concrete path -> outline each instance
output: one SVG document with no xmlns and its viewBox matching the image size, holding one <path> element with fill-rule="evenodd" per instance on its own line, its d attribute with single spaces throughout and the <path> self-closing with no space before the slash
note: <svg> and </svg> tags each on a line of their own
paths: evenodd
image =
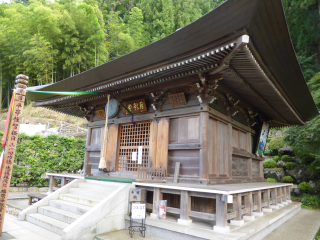
<svg viewBox="0 0 320 240">
<path fill-rule="evenodd" d="M 146 235 L 144 239 L 141 234 L 138 232 L 134 233 L 133 237 L 131 238 L 128 230 L 118 230 L 120 231 L 116 231 L 96 236 L 94 240 L 123 240 L 128 239 L 144 240 L 142 239 L 149 240 L 161 240 L 158 238 L 151 237 Z M 0 240 L 2 240 L 1 237 Z"/>
<path fill-rule="evenodd" d="M 2 235 L 0 238 L 0 240 L 61 240 L 61 236 L 49 231 L 30 223 L 26 221 L 20 221 L 15 217 L 11 215 L 6 213 L 5 215 L 4 224 Z"/>
<path fill-rule="evenodd" d="M 262 240 L 279 240 L 277 239 L 286 240 L 313 240 L 318 231 L 320 227 L 320 210 L 303 209 L 302 207 L 301 211 L 277 228 Z"/>
</svg>

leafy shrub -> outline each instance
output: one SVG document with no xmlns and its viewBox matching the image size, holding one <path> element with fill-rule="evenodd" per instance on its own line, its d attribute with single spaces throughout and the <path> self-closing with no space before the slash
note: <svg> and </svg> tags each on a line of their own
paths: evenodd
<svg viewBox="0 0 320 240">
<path fill-rule="evenodd" d="M 277 150 L 283 147 L 284 146 L 285 146 L 284 138 L 283 136 L 279 136 L 277 137 L 273 137 L 269 142 L 268 144 L 267 142 L 267 147 L 268 145 L 269 149 L 273 150 L 275 149 Z"/>
<path fill-rule="evenodd" d="M 267 182 L 277 182 L 276 179 L 272 178 L 267 178 Z"/>
<path fill-rule="evenodd" d="M 274 155 L 274 151 L 270 149 L 265 149 L 264 154 L 266 156 L 273 156 Z"/>
<path fill-rule="evenodd" d="M 11 182 L 14 185 L 21 182 L 25 182 L 30 186 L 44 186 L 48 185 L 48 180 L 40 177 L 47 172 L 55 173 L 76 171 L 82 168 L 85 150 L 86 141 L 85 139 L 53 135 L 49 135 L 48 137 L 44 137 L 37 135 L 29 136 L 25 134 L 20 134 L 18 140 L 15 157 Z M 4 134 L 0 131 L 0 137 Z M 0 150 L 2 150 L 1 146 Z"/>
<path fill-rule="evenodd" d="M 309 206 L 315 208 L 320 208 L 320 195 L 312 195 L 304 194 L 301 200 L 302 204 L 305 206 Z"/>
<path fill-rule="evenodd" d="M 310 192 L 308 191 L 312 190 L 312 187 L 310 183 L 306 182 L 303 182 L 299 184 L 299 189 L 305 192 Z"/>
<path fill-rule="evenodd" d="M 276 168 L 277 167 L 277 163 L 273 160 L 270 159 L 268 160 L 263 161 L 263 164 L 264 168 Z"/>
<path fill-rule="evenodd" d="M 316 160 L 315 159 L 315 158 L 309 155 L 304 156 L 301 160 L 300 163 L 304 165 L 309 165 Z"/>
<path fill-rule="evenodd" d="M 298 164 L 294 162 L 287 162 L 286 165 L 287 170 L 291 170 L 297 166 Z"/>
<path fill-rule="evenodd" d="M 290 176 L 286 176 L 282 178 L 281 181 L 282 182 L 289 183 L 293 183 L 294 181 L 292 177 Z"/>
<path fill-rule="evenodd" d="M 274 161 L 278 162 L 280 159 L 280 157 L 279 156 L 275 156 L 274 159 Z"/>
<path fill-rule="evenodd" d="M 287 162 L 292 162 L 292 158 L 288 155 L 283 155 L 281 159 L 282 161 Z"/>
</svg>

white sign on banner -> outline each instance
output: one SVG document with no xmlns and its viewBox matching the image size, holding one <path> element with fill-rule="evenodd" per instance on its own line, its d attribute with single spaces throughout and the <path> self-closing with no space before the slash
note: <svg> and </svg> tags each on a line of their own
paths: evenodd
<svg viewBox="0 0 320 240">
<path fill-rule="evenodd" d="M 143 148 L 144 147 L 140 146 L 138 148 L 138 164 L 142 164 L 142 152 Z"/>
<path fill-rule="evenodd" d="M 132 161 L 136 161 L 137 159 L 137 152 L 132 152 Z"/>
<path fill-rule="evenodd" d="M 131 214 L 132 219 L 144 219 L 146 214 L 146 204 L 134 203 L 132 203 L 132 216 Z"/>
</svg>

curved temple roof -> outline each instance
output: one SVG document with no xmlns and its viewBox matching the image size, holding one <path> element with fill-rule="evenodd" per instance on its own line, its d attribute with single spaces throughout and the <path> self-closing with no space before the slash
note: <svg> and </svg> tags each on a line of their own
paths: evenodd
<svg viewBox="0 0 320 240">
<path fill-rule="evenodd" d="M 134 89 L 134 84 L 144 88 L 151 82 L 155 83 L 195 75 L 199 72 L 218 72 L 224 76 L 222 85 L 234 91 L 242 99 L 246 102 L 256 98 L 254 107 L 265 115 L 279 122 L 290 124 L 302 124 L 318 115 L 318 111 L 305 81 L 294 51 L 289 34 L 281 2 L 280 0 L 229 0 L 191 24 L 158 41 L 119 58 L 82 73 L 48 86 L 43 87 L 40 91 L 75 91 L 79 90 L 96 91 L 116 91 L 125 92 Z M 63 112 L 73 115 L 81 116 L 81 113 L 73 103 L 77 100 L 83 100 L 84 96 L 58 97 L 46 94 L 36 94 L 28 93 L 28 98 L 35 101 L 35 106 L 52 107 L 64 104 Z M 219 64 L 237 47 L 236 41 L 241 35 L 249 34 L 250 42 L 233 56 L 226 68 L 220 69 Z"/>
</svg>

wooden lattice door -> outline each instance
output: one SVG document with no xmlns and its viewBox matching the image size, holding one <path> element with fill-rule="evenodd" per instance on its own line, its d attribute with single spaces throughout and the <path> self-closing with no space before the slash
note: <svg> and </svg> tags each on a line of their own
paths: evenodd
<svg viewBox="0 0 320 240">
<path fill-rule="evenodd" d="M 118 161 L 118 171 L 128 171 L 130 172 L 137 171 L 138 166 L 148 167 L 149 163 L 148 164 L 149 158 L 149 150 L 150 128 L 150 122 L 140 122 L 140 123 L 120 125 L 120 130 L 119 148 Z M 138 154 L 139 146 L 143 147 L 142 148 L 142 160 L 140 165 L 138 159 Z M 133 159 L 133 152 L 136 152 L 137 154 L 136 160 Z"/>
</svg>

